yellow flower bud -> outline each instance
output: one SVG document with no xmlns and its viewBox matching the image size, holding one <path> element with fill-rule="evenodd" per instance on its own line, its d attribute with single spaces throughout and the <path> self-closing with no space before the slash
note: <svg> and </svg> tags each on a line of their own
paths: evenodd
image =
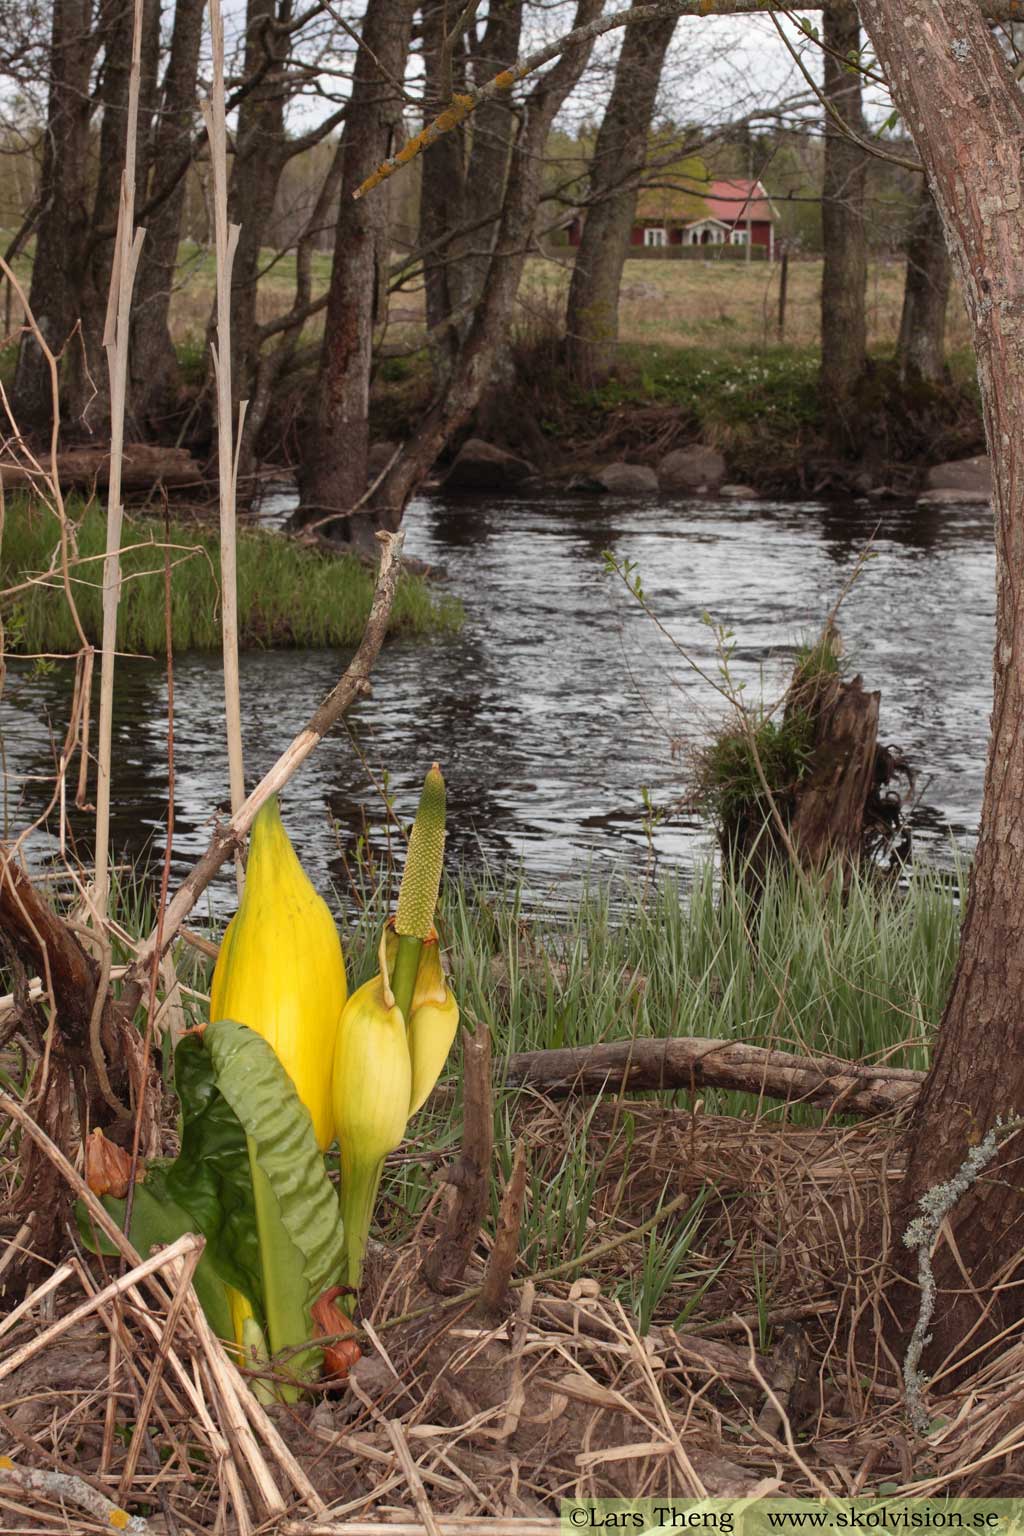
<svg viewBox="0 0 1024 1536">
<path fill-rule="evenodd" d="M 341 1209 L 344 1226 L 348 1285 L 358 1286 L 372 1214 L 385 1157 L 402 1143 L 409 1111 L 412 1071 L 404 1018 L 394 1003 L 384 972 L 357 990 L 347 1002 L 339 1025 L 333 1077 L 333 1105 L 341 1157 Z"/>
<path fill-rule="evenodd" d="M 304 873 L 281 821 L 275 796 L 264 805 L 253 824 L 243 899 L 225 934 L 212 982 L 210 1020 L 232 1019 L 255 1030 L 272 1046 L 311 1116 L 319 1146 L 326 1150 L 335 1134 L 331 1095 L 331 1067 L 339 1019 L 347 992 L 342 950 L 333 916 Z"/>
</svg>

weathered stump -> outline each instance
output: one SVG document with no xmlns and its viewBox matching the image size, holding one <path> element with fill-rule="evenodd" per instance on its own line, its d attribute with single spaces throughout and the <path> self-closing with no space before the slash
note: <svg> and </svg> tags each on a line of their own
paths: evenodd
<svg viewBox="0 0 1024 1536">
<path fill-rule="evenodd" d="M 730 814 L 722 818 L 719 836 L 724 858 L 733 875 L 752 888 L 761 887 L 770 867 L 796 859 L 807 873 L 833 863 L 846 872 L 894 841 L 900 832 L 902 797 L 891 785 L 899 777 L 912 784 L 912 775 L 902 755 L 878 743 L 880 692 L 867 692 L 859 675 L 845 682 L 836 670 L 813 670 L 806 659 L 796 671 L 785 698 L 781 720 L 790 740 L 804 740 L 804 751 L 775 782 L 768 776 L 771 798 L 762 791 L 730 807 Z M 830 630 L 811 656 L 838 656 L 839 636 Z M 756 732 L 750 731 L 751 755 L 757 750 Z"/>
</svg>

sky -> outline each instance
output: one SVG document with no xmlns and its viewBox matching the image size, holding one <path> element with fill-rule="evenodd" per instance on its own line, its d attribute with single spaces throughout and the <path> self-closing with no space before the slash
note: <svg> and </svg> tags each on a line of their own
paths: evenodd
<svg viewBox="0 0 1024 1536">
<path fill-rule="evenodd" d="M 767 16 L 680 18 L 663 81 L 661 111 L 681 121 L 723 122 L 742 115 L 756 105 L 770 105 L 786 97 L 808 94 L 808 89 L 772 19 Z M 561 114 L 560 126 L 571 131 L 583 121 L 598 119 L 610 85 L 611 71 L 622 34 L 617 30 L 598 41 L 589 70 Z M 293 107 L 291 122 L 294 131 L 304 131 L 329 114 L 346 94 L 345 79 L 326 73 L 319 77 L 315 93 L 300 99 Z M 557 0 L 534 11 L 524 46 L 527 50 L 564 33 L 571 25 L 573 5 Z M 820 80 L 822 59 L 819 50 L 803 36 L 795 22 L 783 17 L 779 23 L 794 46 L 801 50 L 810 74 Z M 240 39 L 245 7 L 244 0 L 226 0 L 225 22 L 228 38 Z M 347 69 L 351 66 L 351 44 L 336 58 L 321 47 L 318 57 Z M 338 6 L 334 11 L 358 30 L 360 6 Z M 410 91 L 417 91 L 418 61 L 412 59 L 408 80 Z M 619 8 L 622 0 L 607 0 L 609 10 Z M 879 108 L 879 118 L 889 112 L 888 104 Z"/>
</svg>

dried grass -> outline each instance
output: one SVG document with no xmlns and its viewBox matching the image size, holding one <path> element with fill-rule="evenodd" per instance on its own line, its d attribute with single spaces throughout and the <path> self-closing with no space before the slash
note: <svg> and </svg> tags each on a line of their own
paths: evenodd
<svg viewBox="0 0 1024 1536">
<path fill-rule="evenodd" d="M 869 1493 L 885 1482 L 906 1494 L 1017 1492 L 1024 1435 L 1024 1340 L 1016 1333 L 957 1386 L 932 1391 L 933 1432 L 922 1440 L 908 1426 L 893 1365 L 877 1344 L 885 1301 L 888 1193 L 901 1173 L 894 1122 L 807 1128 L 693 1115 L 649 1103 L 608 1103 L 591 1112 L 586 1134 L 603 1172 L 589 1216 L 591 1235 L 572 1274 L 536 1282 L 520 1263 L 507 1316 L 487 1316 L 459 1294 L 441 1299 L 424 1288 L 421 1262 L 443 1199 L 435 1196 L 413 1239 L 397 1252 L 377 1248 L 368 1271 L 365 1352 L 347 1390 L 303 1405 L 262 1409 L 211 1335 L 186 1280 L 197 1240 L 185 1239 L 118 1281 L 72 1243 L 67 1260 L 0 1327 L 0 1429 L 16 1471 L 0 1471 L 0 1529 L 38 1532 L 104 1529 L 82 1500 L 97 1496 L 142 1518 L 133 1529 L 157 1532 L 274 1531 L 302 1536 L 335 1531 L 530 1536 L 556 1531 L 560 1497 Z M 705 1190 L 702 1223 L 684 1278 L 665 1293 L 650 1331 L 642 1338 L 622 1294 L 644 1261 L 644 1242 L 633 1234 L 667 1196 Z M 515 1119 L 536 1170 L 554 1169 L 586 1110 L 522 1099 Z M 480 1282 L 490 1249 L 485 1235 L 474 1252 L 464 1285 Z M 46 1494 L 40 1471 L 80 1479 L 77 1506 L 62 1483 Z M 795 1342 L 801 1368 L 787 1376 L 778 1367 Z M 611 1239 L 617 1247 L 591 1263 L 586 1254 Z M 673 1325 L 694 1295 L 699 1300 L 681 1326 Z M 17 1486 L 32 1467 L 36 1490 Z"/>
</svg>

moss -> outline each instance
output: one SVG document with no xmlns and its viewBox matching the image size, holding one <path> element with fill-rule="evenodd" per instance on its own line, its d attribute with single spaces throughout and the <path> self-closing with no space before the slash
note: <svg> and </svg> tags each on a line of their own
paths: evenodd
<svg viewBox="0 0 1024 1536">
<path fill-rule="evenodd" d="M 770 710 L 761 705 L 755 714 L 741 704 L 744 713 L 728 721 L 696 758 L 696 792 L 703 809 L 720 829 L 729 829 L 751 818 L 760 822 L 770 812 L 757 763 L 784 818 L 795 791 L 814 759 L 819 699 L 823 684 L 843 676 L 844 666 L 839 633 L 830 625 L 816 639 L 801 642 L 781 717 L 778 709 Z"/>
</svg>

